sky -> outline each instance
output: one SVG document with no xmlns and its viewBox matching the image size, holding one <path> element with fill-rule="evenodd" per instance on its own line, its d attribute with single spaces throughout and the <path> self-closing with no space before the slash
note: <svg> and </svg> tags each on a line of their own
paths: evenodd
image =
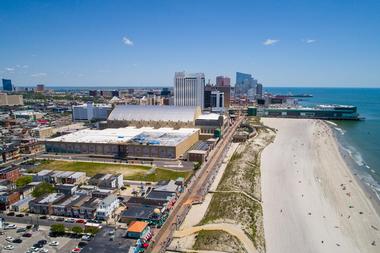
<svg viewBox="0 0 380 253">
<path fill-rule="evenodd" d="M 16 86 L 27 86 L 43 83 L 50 86 L 172 86 L 175 71 L 202 72 L 214 83 L 217 75 L 230 76 L 234 84 L 236 71 L 250 73 L 266 86 L 354 87 L 380 87 L 380 0 L 360 0 L 271 1 L 253 0 L 134 0 L 122 1 L 74 0 L 68 1 L 0 0 L 0 78 L 10 78 Z"/>
</svg>

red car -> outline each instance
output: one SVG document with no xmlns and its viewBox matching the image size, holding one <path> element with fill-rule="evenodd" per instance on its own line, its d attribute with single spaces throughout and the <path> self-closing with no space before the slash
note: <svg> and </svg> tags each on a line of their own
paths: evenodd
<svg viewBox="0 0 380 253">
<path fill-rule="evenodd" d="M 80 219 L 76 220 L 76 224 L 77 223 L 85 224 L 86 222 L 86 220 Z"/>
<path fill-rule="evenodd" d="M 21 236 L 26 237 L 32 237 L 32 233 L 25 233 Z"/>
<path fill-rule="evenodd" d="M 79 248 L 74 248 L 74 250 L 73 248 L 71 252 L 73 253 L 77 253 L 81 252 L 81 249 Z"/>
</svg>

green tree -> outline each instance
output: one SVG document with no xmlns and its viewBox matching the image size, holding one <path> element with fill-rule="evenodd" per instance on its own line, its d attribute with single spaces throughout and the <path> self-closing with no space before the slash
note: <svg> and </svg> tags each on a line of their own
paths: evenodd
<svg viewBox="0 0 380 253">
<path fill-rule="evenodd" d="M 50 228 L 51 233 L 58 235 L 61 235 L 65 233 L 65 228 L 63 224 L 52 224 Z"/>
<path fill-rule="evenodd" d="M 79 226 L 73 226 L 75 227 L 71 227 L 73 228 L 71 229 L 73 233 L 78 234 L 79 234 L 83 233 L 83 229 Z"/>
<path fill-rule="evenodd" d="M 36 186 L 32 193 L 32 196 L 36 198 L 40 197 L 46 194 L 55 192 L 55 190 L 54 186 L 46 182 L 42 182 L 42 183 Z"/>
<path fill-rule="evenodd" d="M 31 181 L 32 183 L 32 176 L 22 176 L 15 181 L 17 182 L 15 182 L 17 187 L 19 188 L 24 186 L 30 183 Z"/>
<path fill-rule="evenodd" d="M 99 232 L 99 228 L 95 227 L 86 227 L 84 231 L 85 233 L 89 233 L 94 235 L 95 234 Z"/>
</svg>

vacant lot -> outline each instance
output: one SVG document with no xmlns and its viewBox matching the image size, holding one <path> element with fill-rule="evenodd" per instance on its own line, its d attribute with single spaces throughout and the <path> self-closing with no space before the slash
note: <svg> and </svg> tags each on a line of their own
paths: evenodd
<svg viewBox="0 0 380 253">
<path fill-rule="evenodd" d="M 119 173 L 123 174 L 124 178 L 128 180 L 149 181 L 155 181 L 164 180 L 175 179 L 179 177 L 183 177 L 187 179 L 191 174 L 191 172 L 179 172 L 175 171 L 156 168 L 155 170 L 151 170 L 151 166 L 137 165 L 116 164 L 110 163 L 88 162 L 77 161 L 69 162 L 71 161 L 49 160 L 44 160 L 32 171 L 37 172 L 44 169 L 67 171 L 78 171 L 85 172 L 88 176 L 92 176 L 98 173 Z"/>
</svg>

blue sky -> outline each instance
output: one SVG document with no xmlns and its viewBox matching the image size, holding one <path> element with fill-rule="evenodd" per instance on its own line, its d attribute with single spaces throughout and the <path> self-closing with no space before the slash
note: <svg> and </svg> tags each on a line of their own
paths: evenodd
<svg viewBox="0 0 380 253">
<path fill-rule="evenodd" d="M 12 79 L 15 85 L 33 85 L 40 82 L 49 85 L 82 86 L 109 86 L 172 85 L 174 71 L 203 72 L 213 83 L 216 75 L 229 75 L 234 82 L 236 71 L 251 73 L 266 86 L 341 86 L 380 87 L 380 1 L 329 0 L 305 1 L 204 0 L 118 1 L 75 0 L 69 1 L 36 1 L 0 0 L 0 77 Z"/>
</svg>

